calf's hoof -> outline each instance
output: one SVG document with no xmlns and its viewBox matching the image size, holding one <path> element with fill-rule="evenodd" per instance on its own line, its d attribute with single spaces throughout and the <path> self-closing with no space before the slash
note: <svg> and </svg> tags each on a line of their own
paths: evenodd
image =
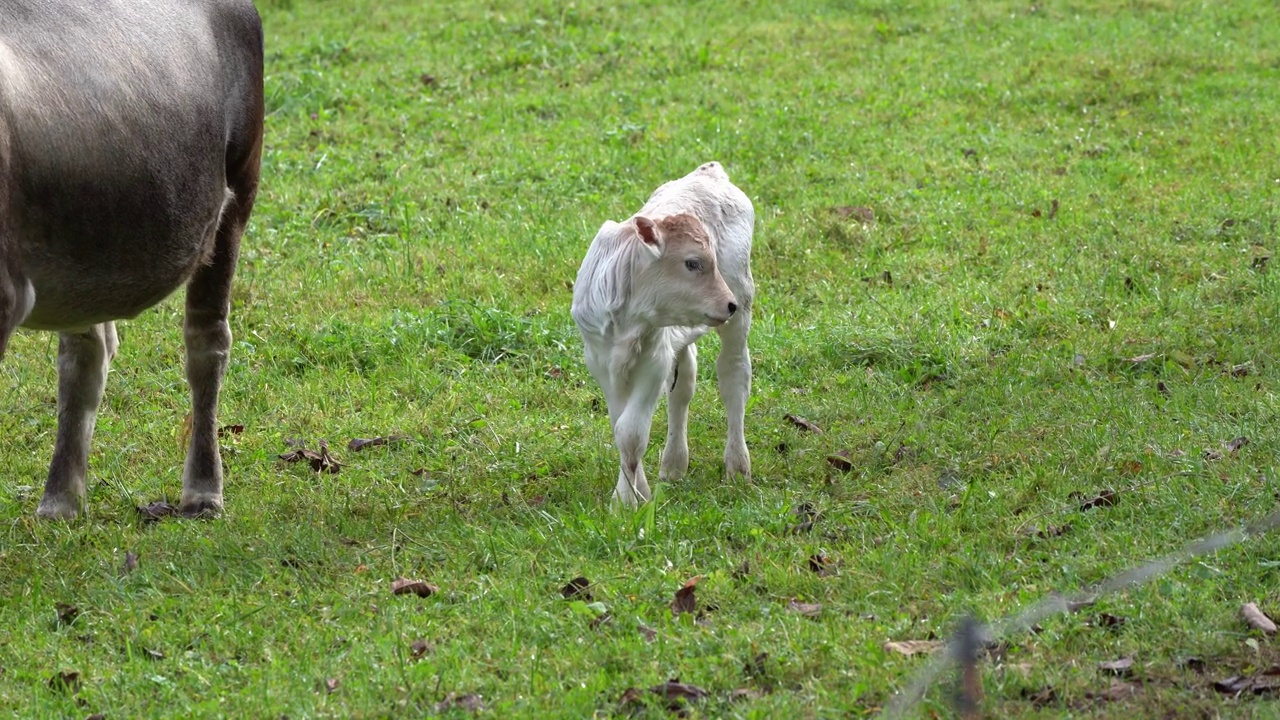
<svg viewBox="0 0 1280 720">
<path fill-rule="evenodd" d="M 36 516 L 42 519 L 59 520 L 73 520 L 79 515 L 84 501 L 77 497 L 59 496 L 44 496 L 41 501 L 36 511 Z"/>
<path fill-rule="evenodd" d="M 682 450 L 673 450 L 669 449 L 663 452 L 660 463 L 659 479 L 663 481 L 675 481 L 680 479 L 687 473 L 689 462 L 689 456 L 687 446 Z"/>
<path fill-rule="evenodd" d="M 185 517 L 192 518 L 216 518 L 222 515 L 223 509 L 223 503 L 221 494 L 203 493 L 189 493 L 184 491 L 178 511 Z"/>
<path fill-rule="evenodd" d="M 744 448 L 741 452 L 727 452 L 725 456 L 725 472 L 727 480 L 733 480 L 739 477 L 745 480 L 751 480 L 751 466 L 750 457 Z"/>
</svg>

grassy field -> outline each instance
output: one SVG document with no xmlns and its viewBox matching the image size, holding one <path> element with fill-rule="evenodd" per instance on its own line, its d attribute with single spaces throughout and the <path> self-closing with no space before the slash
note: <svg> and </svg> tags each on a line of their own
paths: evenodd
<svg viewBox="0 0 1280 720">
<path fill-rule="evenodd" d="M 884 649 L 884 642 L 943 637 L 966 611 L 991 619 L 1272 510 L 1278 494 L 1280 356 L 1280 233 L 1280 7 L 1269 0 L 1193 4 L 1168 0 L 690 2 L 275 2 L 261 5 L 266 30 L 268 118 L 262 192 L 245 245 L 233 307 L 234 352 L 223 398 L 224 441 L 227 511 L 222 520 L 143 522 L 135 507 L 178 495 L 188 397 L 181 363 L 180 296 L 125 324 L 95 440 L 87 517 L 68 525 L 33 519 L 54 437 L 54 335 L 20 333 L 0 371 L 0 714 L 27 717 L 390 717 L 479 712 L 492 717 L 666 716 L 656 693 L 623 694 L 678 678 L 710 693 L 688 707 L 692 717 L 818 718 L 874 715 L 925 660 Z M 609 509 L 618 465 L 600 392 L 585 369 L 569 306 L 576 267 L 601 221 L 629 217 L 657 185 L 715 158 L 756 203 L 754 382 L 747 432 L 756 474 L 751 484 L 722 482 L 723 419 L 713 381 L 715 337 L 706 339 L 690 427 L 691 474 L 635 513 Z M 1280 615 L 1280 540 L 1269 536 L 1186 565 L 1145 586 L 1012 638 L 982 670 L 990 717 L 1280 717 L 1272 695 L 1218 693 L 1213 682 L 1271 668 L 1280 651 L 1239 617 L 1243 601 Z M 343 465 L 338 475 L 280 462 L 288 438 L 328 443 Z M 697 612 L 672 616 L 672 595 L 695 576 Z M 429 598 L 391 594 L 399 576 L 439 586 Z M 590 597 L 567 602 L 560 590 L 577 575 L 590 579 Z M 392 434 L 408 439 L 354 453 L 347 441 Z M 950 714 L 947 688 L 936 687 L 920 712 Z M 1111 678 L 1096 663 L 1133 656 L 1129 677 Z M 646 461 L 653 478 L 666 420 L 660 414 Z M 819 425 L 820 435 L 786 421 L 789 412 Z"/>
</svg>

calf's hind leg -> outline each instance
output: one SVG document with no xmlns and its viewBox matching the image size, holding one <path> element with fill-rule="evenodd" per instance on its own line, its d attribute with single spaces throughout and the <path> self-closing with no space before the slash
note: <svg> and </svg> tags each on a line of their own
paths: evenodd
<svg viewBox="0 0 1280 720">
<path fill-rule="evenodd" d="M 751 465 L 744 432 L 745 410 L 750 391 L 752 371 L 747 342 L 751 324 L 751 304 L 744 300 L 743 306 L 731 320 L 717 329 L 723 345 L 717 359 L 716 368 L 720 394 L 725 407 L 727 423 L 727 439 L 724 457 L 726 478 L 731 479 L 739 475 L 749 480 L 751 473 Z"/>
<path fill-rule="evenodd" d="M 60 334 L 58 353 L 58 416 L 55 446 L 42 499 L 37 510 L 38 517 L 54 519 L 73 519 L 84 508 L 89 452 L 96 421 L 96 415 L 103 396 L 109 366 L 119 346 L 114 323 L 108 322 L 91 326 L 86 332 Z"/>
<path fill-rule="evenodd" d="M 695 389 L 697 369 L 696 346 L 691 343 L 676 353 L 673 369 L 674 376 L 668 394 L 668 428 L 666 442 L 661 455 L 660 466 L 660 479 L 673 481 L 682 478 L 688 469 L 689 459 L 687 432 L 689 410 Z"/>
</svg>

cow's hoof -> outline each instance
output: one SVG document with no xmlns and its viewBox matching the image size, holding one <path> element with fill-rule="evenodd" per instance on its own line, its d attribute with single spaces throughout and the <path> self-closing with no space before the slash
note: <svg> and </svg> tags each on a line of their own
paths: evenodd
<svg viewBox="0 0 1280 720">
<path fill-rule="evenodd" d="M 223 504 L 221 495 L 201 495 L 193 494 L 189 496 L 185 493 L 178 510 L 185 518 L 210 519 L 220 517 L 223 511 Z"/>
<path fill-rule="evenodd" d="M 73 520 L 79 515 L 82 503 L 78 498 L 58 497 L 50 497 L 46 496 L 41 501 L 36 511 L 36 516 L 42 519 L 57 520 Z"/>
</svg>

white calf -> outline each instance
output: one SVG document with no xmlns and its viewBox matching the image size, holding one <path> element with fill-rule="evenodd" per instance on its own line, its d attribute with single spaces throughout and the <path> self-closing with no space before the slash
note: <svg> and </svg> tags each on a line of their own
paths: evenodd
<svg viewBox="0 0 1280 720">
<path fill-rule="evenodd" d="M 683 178 L 659 186 L 639 213 L 622 224 L 606 221 L 591 244 L 575 281 L 572 314 L 583 336 L 587 366 L 604 391 L 622 465 L 613 498 L 632 506 L 651 497 L 642 464 L 653 416 L 662 391 L 669 391 L 669 424 L 666 444 L 661 456 L 660 479 L 677 480 L 688 468 L 687 419 L 696 379 L 696 340 L 715 326 L 723 344 L 716 365 L 720 394 L 726 408 L 728 433 L 724 459 L 727 478 L 750 477 L 750 460 L 744 436 L 744 414 L 751 383 L 751 365 L 747 347 L 754 289 L 749 263 L 754 223 L 754 209 L 748 197 L 732 183 L 719 163 L 709 162 Z"/>
</svg>

